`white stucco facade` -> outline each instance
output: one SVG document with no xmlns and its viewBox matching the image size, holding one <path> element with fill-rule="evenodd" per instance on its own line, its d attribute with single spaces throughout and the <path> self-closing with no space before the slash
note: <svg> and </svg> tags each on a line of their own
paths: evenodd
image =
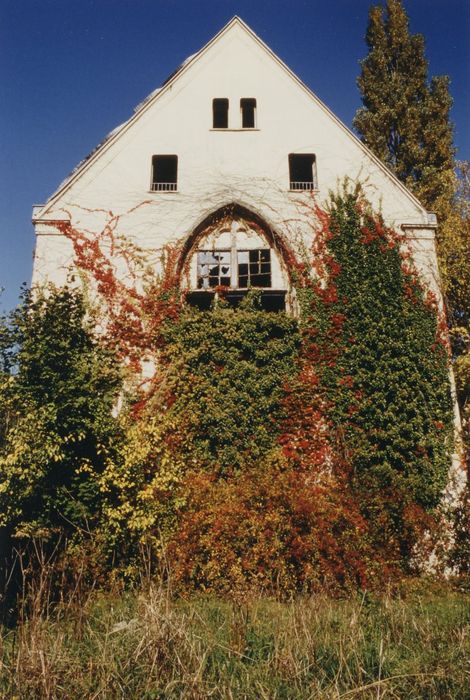
<svg viewBox="0 0 470 700">
<path fill-rule="evenodd" d="M 120 216 L 116 231 L 150 252 L 158 270 L 159 250 L 168 243 L 189 240 L 195 230 L 215 212 L 234 204 L 253 214 L 271 230 L 293 243 L 301 239 L 308 243 L 312 235 L 312 218 L 304 207 L 315 201 L 321 205 L 345 177 L 361 182 L 371 203 L 382 212 L 386 223 L 406 232 L 413 250 L 415 262 L 429 287 L 440 297 L 434 241 L 435 223 L 427 211 L 240 19 L 235 17 L 198 53 L 186 61 L 174 75 L 139 106 L 128 121 L 113 131 L 99 148 L 81 164 L 45 205 L 33 208 L 33 220 L 37 234 L 33 276 L 33 285 L 48 281 L 63 284 L 74 261 L 70 241 L 56 229 L 55 221 L 70 221 L 78 230 L 100 233 L 111 215 Z M 314 185 L 307 191 L 292 191 L 289 174 L 289 154 L 311 154 L 315 160 Z M 177 185 L 172 191 L 152 191 L 152 157 L 161 155 L 177 155 Z M 213 128 L 213 99 L 228 99 L 228 127 Z M 240 101 L 247 98 L 256 99 L 254 128 L 243 128 Z M 288 285 L 282 263 L 274 254 L 271 286 L 278 288 Z M 182 284 L 193 288 L 196 283 L 195 261 L 190 262 L 190 276 Z M 249 218 L 243 234 L 251 228 Z"/>
</svg>

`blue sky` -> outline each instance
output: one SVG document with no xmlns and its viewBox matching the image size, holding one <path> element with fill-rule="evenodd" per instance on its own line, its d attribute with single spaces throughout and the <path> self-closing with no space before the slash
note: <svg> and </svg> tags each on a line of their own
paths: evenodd
<svg viewBox="0 0 470 700">
<path fill-rule="evenodd" d="M 70 171 L 113 128 L 128 118 L 137 104 L 172 72 L 186 57 L 200 49 L 235 14 L 239 15 L 349 127 L 361 100 L 356 85 L 360 59 L 367 53 L 364 40 L 368 10 L 371 0 L 59 0 L 0 0 L 0 287 L 5 287 L 0 306 L 7 310 L 16 304 L 21 283 L 30 281 L 34 240 L 30 211 L 33 203 L 43 203 Z M 455 141 L 460 159 L 470 159 L 470 0 L 405 0 L 412 33 L 424 33 L 431 75 L 449 74 L 454 105 Z"/>
</svg>

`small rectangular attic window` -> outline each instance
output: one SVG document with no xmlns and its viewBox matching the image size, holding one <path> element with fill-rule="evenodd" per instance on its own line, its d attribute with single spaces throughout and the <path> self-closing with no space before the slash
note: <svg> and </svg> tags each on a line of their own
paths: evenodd
<svg viewBox="0 0 470 700">
<path fill-rule="evenodd" d="M 228 118 L 229 100 L 226 98 L 217 98 L 213 100 L 213 129 L 228 128 Z"/>
<path fill-rule="evenodd" d="M 242 98 L 240 101 L 240 106 L 242 118 L 242 128 L 247 129 L 251 128 L 255 128 L 256 124 L 256 99 L 252 98 Z"/>
<path fill-rule="evenodd" d="M 317 185 L 316 170 L 316 158 L 314 154 L 289 154 L 289 178 L 291 190 L 311 190 L 316 189 Z"/>
<path fill-rule="evenodd" d="M 152 158 L 152 178 L 151 189 L 154 191 L 177 191 L 177 173 L 178 157 L 175 155 L 154 155 Z"/>
</svg>

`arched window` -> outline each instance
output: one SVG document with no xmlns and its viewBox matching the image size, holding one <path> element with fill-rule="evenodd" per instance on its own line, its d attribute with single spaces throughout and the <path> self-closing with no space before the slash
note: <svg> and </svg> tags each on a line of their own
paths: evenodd
<svg viewBox="0 0 470 700">
<path fill-rule="evenodd" d="M 259 289 L 261 293 L 261 304 L 267 310 L 277 311 L 286 309 L 286 297 L 288 288 L 287 275 L 278 252 L 262 231 L 259 226 L 241 216 L 225 215 L 202 231 L 189 253 L 189 260 L 187 265 L 186 296 L 188 303 L 203 309 L 209 308 L 217 295 L 222 296 L 233 306 L 237 305 L 250 289 Z"/>
</svg>

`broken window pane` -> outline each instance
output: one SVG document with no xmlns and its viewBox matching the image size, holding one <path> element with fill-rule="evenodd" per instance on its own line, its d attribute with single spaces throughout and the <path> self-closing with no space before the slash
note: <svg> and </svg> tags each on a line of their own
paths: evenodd
<svg viewBox="0 0 470 700">
<path fill-rule="evenodd" d="M 231 274 L 231 270 L 230 259 L 231 255 L 230 251 L 199 251 L 197 259 L 197 285 L 198 289 L 204 289 L 213 288 L 219 286 L 230 286 Z"/>
<path fill-rule="evenodd" d="M 271 262 L 269 249 L 256 249 L 254 250 L 237 252 L 238 268 L 238 286 L 241 288 L 254 287 L 271 287 Z"/>
</svg>

